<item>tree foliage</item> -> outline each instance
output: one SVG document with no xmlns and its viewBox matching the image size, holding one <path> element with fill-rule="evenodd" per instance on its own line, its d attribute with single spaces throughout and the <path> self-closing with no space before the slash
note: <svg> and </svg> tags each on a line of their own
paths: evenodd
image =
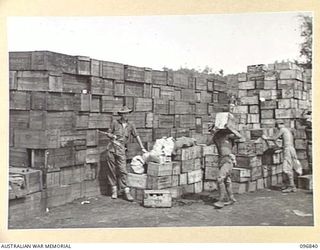
<svg viewBox="0 0 320 250">
<path fill-rule="evenodd" d="M 299 17 L 301 21 L 301 36 L 303 39 L 302 43 L 300 45 L 300 60 L 299 64 L 305 68 L 311 69 L 312 67 L 312 28 L 313 24 L 312 21 L 312 16 L 302 15 L 299 16 Z"/>
</svg>

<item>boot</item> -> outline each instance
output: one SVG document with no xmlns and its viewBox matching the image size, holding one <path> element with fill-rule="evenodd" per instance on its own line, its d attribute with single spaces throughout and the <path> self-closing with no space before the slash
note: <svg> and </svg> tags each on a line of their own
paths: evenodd
<svg viewBox="0 0 320 250">
<path fill-rule="evenodd" d="M 224 206 L 224 202 L 226 195 L 226 188 L 224 183 L 222 182 L 218 184 L 219 188 L 220 195 L 219 200 L 219 201 L 214 203 L 213 205 L 217 208 L 223 208 Z"/>
<path fill-rule="evenodd" d="M 230 182 L 226 184 L 226 190 L 228 194 L 229 198 L 229 200 L 228 201 L 223 204 L 225 205 L 231 205 L 237 201 L 234 197 L 232 189 L 232 183 Z"/>
<path fill-rule="evenodd" d="M 117 186 L 112 186 L 112 193 L 111 198 L 113 199 L 117 199 Z"/>
<path fill-rule="evenodd" d="M 130 193 L 130 190 L 127 186 L 124 190 L 124 198 L 128 201 L 133 202 L 134 199 L 133 198 Z"/>
<path fill-rule="evenodd" d="M 288 175 L 289 183 L 289 187 L 281 191 L 284 193 L 296 192 L 297 190 L 294 183 L 293 173 L 288 173 L 290 174 L 286 174 Z"/>
</svg>

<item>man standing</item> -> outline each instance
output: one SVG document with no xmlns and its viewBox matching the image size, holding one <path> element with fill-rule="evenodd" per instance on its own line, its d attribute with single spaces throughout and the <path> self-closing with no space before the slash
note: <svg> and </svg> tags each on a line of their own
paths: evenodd
<svg viewBox="0 0 320 250">
<path fill-rule="evenodd" d="M 296 192 L 296 187 L 295 187 L 293 171 L 295 169 L 298 174 L 301 175 L 302 171 L 301 166 L 297 158 L 296 150 L 295 150 L 294 146 L 293 135 L 289 129 L 285 127 L 283 121 L 277 121 L 276 124 L 277 129 L 278 127 L 278 132 L 274 137 L 270 138 L 266 137 L 268 136 L 263 135 L 262 138 L 266 140 L 272 140 L 279 148 L 280 146 L 277 142 L 278 138 L 282 138 L 283 146 L 283 157 L 284 155 L 283 164 L 283 172 L 287 175 L 289 182 L 289 186 L 283 190 L 281 191 L 285 193 Z M 295 164 L 299 166 L 295 167 Z"/>
<path fill-rule="evenodd" d="M 212 140 L 217 147 L 219 155 L 219 171 L 218 176 L 219 200 L 213 204 L 217 208 L 221 208 L 226 205 L 230 205 L 237 201 L 234 197 L 232 189 L 231 173 L 234 165 L 236 163 L 235 156 L 232 152 L 233 145 L 236 139 L 242 139 L 241 134 L 237 131 L 233 129 L 217 129 L 214 127 L 210 130 L 213 136 Z"/>
<path fill-rule="evenodd" d="M 111 140 L 107 148 L 107 159 L 106 163 L 107 169 L 107 179 L 112 188 L 112 194 L 111 198 L 116 200 L 117 196 L 117 187 L 119 184 L 120 191 L 124 191 L 124 198 L 129 201 L 133 201 L 133 197 L 131 196 L 129 187 L 127 185 L 126 153 L 127 144 L 131 139 L 132 137 L 136 138 L 143 152 L 147 152 L 143 145 L 134 125 L 134 124 L 128 122 L 127 115 L 132 112 L 128 107 L 124 106 L 118 112 L 120 119 L 112 121 L 110 132 L 100 132 L 107 135 Z"/>
</svg>

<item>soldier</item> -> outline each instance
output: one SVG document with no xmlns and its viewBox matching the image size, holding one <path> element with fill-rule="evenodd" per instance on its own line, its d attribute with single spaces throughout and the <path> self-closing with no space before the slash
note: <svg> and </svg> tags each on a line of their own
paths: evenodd
<svg viewBox="0 0 320 250">
<path fill-rule="evenodd" d="M 283 163 L 283 172 L 287 175 L 289 182 L 289 186 L 283 190 L 281 191 L 285 193 L 296 192 L 296 187 L 294 182 L 294 178 L 293 171 L 294 169 L 300 175 L 302 174 L 302 170 L 299 160 L 298 162 L 296 151 L 294 147 L 293 135 L 290 130 L 284 126 L 284 122 L 282 121 L 277 121 L 276 124 L 277 129 L 278 127 L 278 132 L 274 137 L 270 138 L 269 138 L 265 135 L 262 136 L 263 139 L 268 140 L 272 140 L 279 148 L 280 146 L 277 142 L 278 138 L 282 138 L 283 146 L 283 152 L 284 156 Z"/>
<path fill-rule="evenodd" d="M 237 201 L 236 200 L 233 194 L 232 187 L 231 174 L 233 167 L 236 163 L 235 155 L 231 152 L 236 139 L 244 139 L 239 132 L 233 129 L 217 129 L 214 127 L 210 129 L 212 136 L 212 140 L 217 147 L 219 155 L 219 171 L 218 176 L 219 200 L 213 204 L 217 208 L 221 208 L 226 205 L 230 205 Z"/>
<path fill-rule="evenodd" d="M 112 188 L 112 194 L 111 198 L 116 200 L 118 191 L 116 186 L 119 185 L 120 191 L 124 191 L 124 198 L 129 201 L 133 201 L 133 197 L 131 196 L 129 187 L 127 185 L 126 153 L 127 144 L 131 139 L 132 136 L 136 138 L 143 152 L 147 152 L 142 143 L 133 123 L 129 122 L 126 115 L 132 112 L 128 107 L 124 106 L 118 112 L 120 119 L 112 121 L 110 132 L 100 132 L 107 135 L 111 140 L 107 148 L 107 159 L 106 163 L 107 169 L 107 179 Z M 117 172 L 119 172 L 119 177 L 117 180 Z"/>
</svg>

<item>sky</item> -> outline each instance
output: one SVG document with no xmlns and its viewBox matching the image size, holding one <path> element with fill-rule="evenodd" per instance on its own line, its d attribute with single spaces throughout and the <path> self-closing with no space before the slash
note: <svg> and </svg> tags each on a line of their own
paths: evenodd
<svg viewBox="0 0 320 250">
<path fill-rule="evenodd" d="M 298 12 L 280 12 L 274 13 L 221 14 L 209 15 L 137 16 L 72 17 L 9 17 L 7 23 L 8 33 L 8 51 L 17 51 L 47 50 L 72 55 L 88 56 L 95 59 L 115 62 L 160 70 L 164 67 L 176 70 L 182 67 L 192 69 L 202 70 L 207 66 L 217 73 L 222 68 L 225 74 L 232 74 L 246 71 L 247 65 L 258 64 L 268 64 L 277 61 L 298 59 L 299 53 L 299 44 L 301 43 L 299 14 L 311 14 Z"/>
</svg>

